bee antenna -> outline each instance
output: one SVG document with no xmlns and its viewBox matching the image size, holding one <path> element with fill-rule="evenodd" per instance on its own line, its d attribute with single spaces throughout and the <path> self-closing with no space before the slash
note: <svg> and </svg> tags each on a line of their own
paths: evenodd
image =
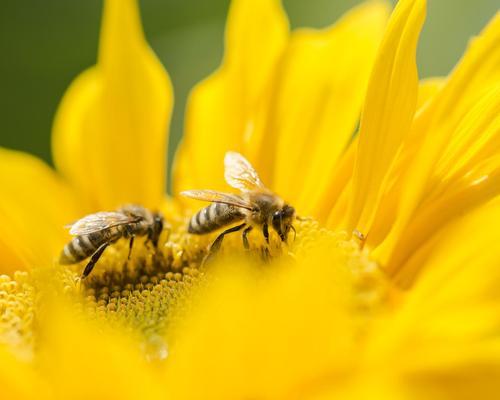
<svg viewBox="0 0 500 400">
<path fill-rule="evenodd" d="M 296 230 L 293 225 L 290 225 L 290 228 L 293 230 L 294 234 L 294 243 L 296 239 Z"/>
</svg>

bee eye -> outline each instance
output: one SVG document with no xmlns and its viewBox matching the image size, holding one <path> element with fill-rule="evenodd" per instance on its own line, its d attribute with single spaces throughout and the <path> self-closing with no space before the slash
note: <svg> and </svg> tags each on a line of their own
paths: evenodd
<svg viewBox="0 0 500 400">
<path fill-rule="evenodd" d="M 277 227 L 280 226 L 282 219 L 282 215 L 280 211 L 275 211 L 277 212 L 273 213 L 272 220 L 273 226 Z"/>
<path fill-rule="evenodd" d="M 281 232 L 281 228 L 282 216 L 281 211 L 277 211 L 273 213 L 272 219 L 272 223 L 273 227 L 278 233 Z"/>
</svg>

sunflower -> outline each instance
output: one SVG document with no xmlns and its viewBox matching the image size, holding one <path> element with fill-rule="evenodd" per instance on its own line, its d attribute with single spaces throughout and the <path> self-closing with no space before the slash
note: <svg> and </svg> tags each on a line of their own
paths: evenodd
<svg viewBox="0 0 500 400">
<path fill-rule="evenodd" d="M 54 170 L 30 155 L 2 149 L 0 153 L 0 258 L 0 380 L 4 398 L 195 398 L 212 399 L 303 398 L 496 398 L 500 390 L 500 278 L 497 228 L 500 222 L 500 157 L 500 18 L 498 14 L 474 40 L 450 75 L 419 81 L 415 57 L 426 8 L 425 0 L 400 0 L 392 12 L 384 1 L 368 1 L 344 15 L 335 25 L 323 30 L 302 29 L 291 32 L 278 0 L 233 0 L 227 23 L 225 57 L 219 69 L 191 91 L 186 116 L 185 133 L 173 164 L 173 196 L 166 196 L 166 136 L 173 96 L 170 80 L 144 39 L 135 0 L 106 0 L 97 64 L 74 80 L 61 102 L 53 127 Z M 212 236 L 189 235 L 186 223 L 200 205 L 178 197 L 181 190 L 208 189 L 227 191 L 222 163 L 226 151 L 238 151 L 250 160 L 268 187 L 292 204 L 303 218 L 295 222 L 296 238 L 286 245 L 273 235 L 268 248 L 259 231 L 250 233 L 251 251 L 243 251 L 240 238 L 229 236 L 215 260 L 204 263 Z M 155 253 L 144 242 L 137 243 L 130 261 L 125 263 L 127 245 L 119 242 L 109 248 L 88 280 L 79 281 L 82 266 L 60 266 L 56 258 L 69 238 L 63 225 L 84 215 L 134 202 L 163 213 L 168 224 Z M 270 250 L 271 257 L 262 257 L 262 248 Z"/>
</svg>

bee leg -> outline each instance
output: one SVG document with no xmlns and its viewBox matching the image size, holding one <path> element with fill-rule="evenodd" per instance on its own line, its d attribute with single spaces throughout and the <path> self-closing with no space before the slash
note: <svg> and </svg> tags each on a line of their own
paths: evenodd
<svg viewBox="0 0 500 400">
<path fill-rule="evenodd" d="M 96 264 L 106 248 L 108 247 L 110 243 L 106 242 L 101 245 L 92 255 L 90 260 L 87 264 L 82 274 L 82 279 L 86 278 L 92 271 L 95 265 Z"/>
<path fill-rule="evenodd" d="M 220 248 L 225 235 L 229 234 L 230 233 L 236 232 L 240 230 L 246 226 L 246 223 L 244 223 L 228 229 L 222 232 L 215 240 L 210 247 L 209 251 L 207 255 L 203 261 L 203 265 L 204 264 L 208 261 L 218 252 Z"/>
<path fill-rule="evenodd" d="M 265 223 L 263 225 L 263 234 L 267 244 L 269 244 L 269 234 L 268 225 L 269 224 Z"/>
<path fill-rule="evenodd" d="M 261 257 L 263 262 L 265 263 L 269 262 L 271 257 L 270 258 L 270 253 L 268 248 L 266 247 L 262 247 L 261 250 Z"/>
<path fill-rule="evenodd" d="M 133 246 L 135 238 L 135 237 L 133 234 L 130 238 L 129 244 L 129 248 L 127 260 L 128 261 L 130 260 Z"/>
<path fill-rule="evenodd" d="M 229 234 L 230 233 L 236 232 L 242 229 L 246 224 L 244 223 L 228 229 L 222 232 L 216 239 L 211 246 L 209 252 L 212 253 L 216 253 L 220 248 L 225 235 Z"/>
<path fill-rule="evenodd" d="M 252 226 L 249 226 L 243 230 L 242 237 L 244 248 L 247 250 L 249 250 L 249 242 L 247 236 L 249 233 L 253 228 Z"/>
</svg>

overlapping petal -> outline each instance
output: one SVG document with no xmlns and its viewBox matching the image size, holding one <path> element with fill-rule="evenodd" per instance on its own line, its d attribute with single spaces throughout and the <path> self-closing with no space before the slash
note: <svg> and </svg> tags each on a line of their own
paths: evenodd
<svg viewBox="0 0 500 400">
<path fill-rule="evenodd" d="M 76 189 L 82 198 L 86 200 L 88 209 L 112 209 L 124 203 L 136 202 L 152 208 L 159 207 L 164 197 L 166 181 L 166 143 L 168 125 L 172 104 L 172 89 L 167 74 L 145 41 L 140 21 L 137 3 L 133 0 L 108 0 L 105 4 L 98 61 L 97 65 L 84 73 L 75 80 L 64 97 L 54 123 L 53 142 L 54 159 L 58 168 Z"/>
<path fill-rule="evenodd" d="M 349 12 L 330 28 L 322 31 L 302 30 L 294 32 L 278 69 L 277 83 L 273 86 L 275 93 L 271 104 L 272 112 L 266 125 L 261 153 L 265 154 L 270 141 L 276 141 L 273 157 L 273 172 L 272 187 L 298 209 L 302 214 L 318 216 L 326 213 L 320 206 L 330 208 L 336 199 L 327 189 L 335 175 L 339 161 L 354 133 L 357 124 L 369 74 L 383 33 L 389 10 L 386 2 L 366 2 Z"/>
<path fill-rule="evenodd" d="M 417 104 L 417 120 L 419 124 L 414 124 L 408 135 L 404 138 L 400 153 L 388 173 L 387 184 L 371 228 L 370 234 L 367 238 L 367 245 L 371 248 L 384 237 L 394 220 L 397 208 L 401 172 L 414 155 L 421 142 L 420 129 L 416 129 L 415 125 L 420 125 L 428 119 L 428 111 L 431 101 L 441 89 L 445 81 L 445 78 L 431 78 L 420 81 Z M 357 135 L 343 155 L 341 161 L 337 167 L 335 177 L 331 180 L 327 191 L 336 201 L 331 204 L 326 225 L 333 229 L 345 227 L 350 191 L 351 179 L 354 168 L 359 136 Z M 332 201 L 325 195 L 319 208 L 328 210 L 327 204 Z"/>
<path fill-rule="evenodd" d="M 500 86 L 496 86 L 468 112 L 455 132 L 446 154 L 436 168 L 433 189 L 427 196 L 426 200 L 420 205 L 418 211 L 404 230 L 390 258 L 385 266 L 388 271 L 402 270 L 404 266 L 404 260 L 448 223 L 500 194 L 500 183 L 497 178 L 500 171 L 500 163 L 496 143 L 499 139 L 500 131 Z M 454 151 L 453 147 L 459 148 Z"/>
<path fill-rule="evenodd" d="M 496 106 L 486 106 L 489 110 L 486 118 L 481 114 L 484 110 L 474 112 L 477 103 L 484 105 L 484 97 L 494 98 L 495 87 L 500 79 L 500 16 L 497 14 L 479 37 L 474 40 L 463 58 L 445 84 L 433 100 L 427 114 L 419 122 L 418 132 L 421 137 L 417 152 L 409 160 L 410 169 L 402 174 L 404 181 L 401 191 L 401 199 L 398 206 L 398 214 L 390 233 L 376 252 L 377 257 L 384 265 L 389 260 L 405 228 L 424 199 L 429 195 L 434 184 L 446 176 L 435 174 L 440 171 L 439 164 L 446 165 L 446 159 L 454 165 L 452 171 L 460 166 L 465 174 L 468 168 L 473 168 L 475 163 L 480 159 L 480 149 L 486 150 L 485 143 L 491 143 L 495 149 L 494 139 L 498 134 L 495 112 Z M 458 154 L 452 149 L 456 146 L 461 149 L 470 148 L 463 153 Z"/>
<path fill-rule="evenodd" d="M 20 152 L 0 149 L 0 183 L 3 193 L 0 197 L 0 218 L 2 222 L 0 226 L 0 269 L 2 273 L 12 272 L 16 270 L 51 265 L 64 243 L 66 236 L 64 225 L 70 222 L 79 215 L 78 202 L 64 182 L 45 163 L 33 156 Z"/>
<path fill-rule="evenodd" d="M 224 189 L 222 162 L 225 150 L 237 150 L 247 155 L 268 184 L 304 214 L 311 214 L 331 228 L 356 228 L 368 235 L 363 251 L 343 233 L 324 230 L 311 221 L 297 221 L 296 242 L 263 270 L 234 259 L 232 252 L 225 269 L 213 264 L 195 297 L 179 299 L 179 316 L 168 330 L 168 347 L 162 347 L 163 363 L 146 362 L 149 352 L 142 332 L 110 329 L 103 315 L 121 326 L 120 314 L 132 313 L 148 327 L 149 307 L 166 307 L 162 295 L 190 285 L 198 274 L 160 274 L 139 283 L 112 287 L 113 292 L 91 289 L 86 303 L 76 285 L 65 283 L 65 290 L 79 297 L 77 302 L 59 292 L 55 306 L 51 282 L 40 284 L 28 307 L 36 307 L 36 372 L 0 348 L 0 378 L 8 396 L 30 398 L 52 394 L 57 398 L 261 398 L 364 398 L 378 395 L 382 398 L 489 397 L 497 395 L 500 376 L 500 298 L 498 294 L 500 253 L 495 251 L 500 220 L 500 146 L 500 20 L 498 15 L 472 46 L 451 77 L 418 82 L 415 60 L 416 44 L 425 13 L 425 0 L 401 0 L 392 16 L 368 81 L 387 13 L 386 3 L 371 1 L 348 13 L 338 24 L 324 31 L 301 30 L 288 37 L 288 23 L 277 0 L 234 0 L 226 32 L 226 56 L 220 70 L 196 87 L 189 102 L 185 137 L 176 159 L 175 190 L 198 188 Z M 54 126 L 55 161 L 66 182 L 40 161 L 25 154 L 0 150 L 0 185 L 7 194 L 0 199 L 0 259 L 10 266 L 48 266 L 66 238 L 62 226 L 85 211 L 114 208 L 121 203 L 137 202 L 151 208 L 164 207 L 173 221 L 181 220 L 176 200 L 165 200 L 165 138 L 172 98 L 168 78 L 144 41 L 135 1 L 107 0 L 98 63 L 75 80 L 64 98 Z M 198 263 L 202 245 L 174 228 L 168 234 L 176 239 L 160 249 L 184 266 Z M 23 290 L 26 282 L 4 281 L 0 309 Z M 359 135 L 352 139 L 363 98 L 364 106 Z M 369 257 L 378 259 L 390 278 Z"/>
<path fill-rule="evenodd" d="M 224 61 L 219 70 L 196 87 L 191 94 L 188 105 L 185 134 L 176 160 L 177 168 L 174 178 L 174 189 L 176 193 L 185 189 L 193 189 L 184 179 L 188 174 L 183 168 L 189 167 L 189 175 L 194 176 L 196 185 L 200 188 L 227 189 L 223 179 L 223 159 L 226 151 L 233 150 L 246 153 L 245 148 L 253 130 L 255 114 L 263 101 L 275 66 L 282 53 L 288 37 L 288 22 L 278 0 L 236 0 L 231 4 L 226 31 L 226 45 Z M 253 163 L 257 162 L 249 155 Z"/>
<path fill-rule="evenodd" d="M 393 13 L 377 56 L 368 87 L 360 127 L 358 149 L 353 179 L 352 196 L 347 227 L 350 230 L 357 229 L 366 236 L 368 234 L 381 198 L 388 171 L 410 127 L 416 107 L 418 83 L 418 76 L 415 58 L 418 38 L 424 20 L 426 4 L 425 0 L 399 1 Z"/>
<path fill-rule="evenodd" d="M 500 324 L 500 299 L 497 288 L 500 282 L 499 268 L 492 268 L 500 262 L 500 253 L 494 250 L 497 246 L 496 233 L 500 218 L 500 209 L 497 201 L 469 214 L 461 221 L 454 224 L 444 231 L 427 260 L 424 274 L 408 294 L 405 303 L 391 318 L 382 320 L 376 328 L 368 352 L 370 360 L 398 366 L 391 369 L 417 398 L 428 396 L 462 398 L 476 397 L 487 399 L 494 399 L 498 392 L 498 380 L 500 376 L 499 328 Z"/>
</svg>

